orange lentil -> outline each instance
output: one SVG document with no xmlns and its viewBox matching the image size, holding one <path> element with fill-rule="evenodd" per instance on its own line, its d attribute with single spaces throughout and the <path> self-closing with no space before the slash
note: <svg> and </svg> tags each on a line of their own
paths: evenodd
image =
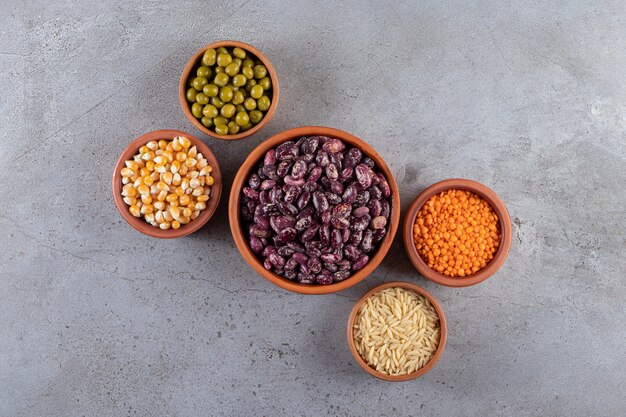
<svg viewBox="0 0 626 417">
<path fill-rule="evenodd" d="M 488 202 L 479 196 L 468 191 L 460 190 L 446 190 L 430 198 L 418 212 L 413 230 L 414 244 L 420 255 L 430 267 L 445 275 L 455 277 L 461 277 L 473 274 L 484 268 L 493 257 L 499 246 L 500 236 L 500 228 L 499 219 Z"/>
</svg>

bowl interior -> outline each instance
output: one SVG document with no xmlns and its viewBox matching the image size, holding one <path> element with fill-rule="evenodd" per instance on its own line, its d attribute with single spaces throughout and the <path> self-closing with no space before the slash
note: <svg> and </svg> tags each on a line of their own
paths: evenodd
<svg viewBox="0 0 626 417">
<path fill-rule="evenodd" d="M 270 121 L 274 114 L 278 104 L 280 93 L 278 78 L 275 70 L 268 58 L 260 51 L 252 46 L 242 42 L 230 40 L 226 40 L 209 44 L 197 51 L 190 59 L 187 63 L 180 78 L 179 87 L 179 99 L 184 113 L 191 123 L 198 129 L 204 133 L 212 137 L 223 140 L 237 140 L 245 138 L 254 134 L 259 131 Z M 186 98 L 187 82 L 191 73 L 197 65 L 202 56 L 207 49 L 212 48 L 216 49 L 220 47 L 239 47 L 251 53 L 263 63 L 267 69 L 272 83 L 272 92 L 271 105 L 261 121 L 250 130 L 232 135 L 219 135 L 204 126 L 191 112 L 191 106 Z"/>
<path fill-rule="evenodd" d="M 112 190 L 115 204 L 118 210 L 127 223 L 140 232 L 153 237 L 162 238 L 175 238 L 190 234 L 202 227 L 213 215 L 218 205 L 221 196 L 222 180 L 221 172 L 217 159 L 208 147 L 200 140 L 184 132 L 176 130 L 158 130 L 144 134 L 129 144 L 119 157 L 115 165 L 112 181 Z M 172 229 L 163 230 L 153 226 L 142 219 L 135 217 L 129 212 L 128 207 L 124 202 L 121 194 L 122 188 L 121 175 L 120 171 L 125 165 L 125 161 L 131 159 L 138 151 L 140 147 L 153 140 L 170 140 L 177 136 L 184 136 L 190 139 L 192 146 L 196 146 L 198 150 L 213 168 L 212 176 L 215 180 L 207 206 L 197 218 L 176 230 Z"/>
<path fill-rule="evenodd" d="M 447 337 L 447 322 L 442 308 L 439 302 L 426 290 L 414 284 L 401 281 L 395 281 L 380 285 L 370 290 L 357 301 L 353 307 L 349 316 L 347 324 L 347 338 L 350 351 L 361 368 L 370 374 L 380 379 L 393 382 L 399 382 L 411 380 L 419 377 L 430 371 L 437 363 L 444 350 Z M 385 374 L 378 371 L 368 365 L 358 352 L 354 341 L 353 332 L 353 328 L 357 313 L 367 298 L 376 293 L 385 289 L 399 287 L 416 292 L 429 300 L 435 309 L 439 317 L 440 325 L 440 339 L 438 347 L 433 356 L 425 366 L 410 374 L 397 376 Z"/>
<path fill-rule="evenodd" d="M 326 127 L 301 127 L 282 132 L 261 143 L 248 157 L 241 166 L 234 180 L 231 190 L 229 205 L 229 212 L 231 231 L 238 249 L 251 266 L 261 275 L 276 285 L 291 291 L 307 294 L 324 294 L 343 290 L 352 286 L 361 281 L 373 271 L 383 259 L 392 243 L 399 224 L 400 214 L 400 204 L 398 188 L 393 175 L 383 160 L 369 144 L 350 134 L 339 130 Z M 241 192 L 250 172 L 264 156 L 267 151 L 286 141 L 299 138 L 304 136 L 325 136 L 334 137 L 360 149 L 368 156 L 374 160 L 378 169 L 385 175 L 392 191 L 390 205 L 391 211 L 388 231 L 369 261 L 364 267 L 345 280 L 328 285 L 310 284 L 301 284 L 284 278 L 265 269 L 257 257 L 250 248 L 245 234 L 242 227 L 242 221 L 240 213 Z"/>
<path fill-rule="evenodd" d="M 511 221 L 505 205 L 495 192 L 482 184 L 474 181 L 463 179 L 449 179 L 434 184 L 423 191 L 410 205 L 405 215 L 403 235 L 405 247 L 411 261 L 421 274 L 432 281 L 448 286 L 459 287 L 474 285 L 487 279 L 500 268 L 507 256 L 511 246 L 512 230 Z M 417 251 L 413 242 L 413 227 L 417 214 L 422 207 L 432 196 L 449 189 L 456 189 L 469 191 L 478 195 L 483 198 L 491 205 L 499 220 L 501 236 L 500 245 L 493 258 L 486 266 L 474 274 L 463 277 L 450 277 L 442 274 L 430 268 Z"/>
</svg>

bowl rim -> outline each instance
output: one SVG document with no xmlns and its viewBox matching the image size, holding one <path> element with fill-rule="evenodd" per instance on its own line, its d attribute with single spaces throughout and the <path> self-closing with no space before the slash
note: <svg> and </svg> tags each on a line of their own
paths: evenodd
<svg viewBox="0 0 626 417">
<path fill-rule="evenodd" d="M 128 224 L 136 230 L 148 236 L 165 239 L 182 237 L 190 234 L 201 228 L 214 214 L 219 204 L 222 190 L 222 177 L 220 167 L 217 159 L 208 146 L 199 139 L 187 133 L 177 130 L 164 129 L 147 132 L 128 144 L 117 159 L 113 169 L 112 182 L 112 192 L 115 205 L 121 215 Z M 121 169 L 125 166 L 125 161 L 132 158 L 138 151 L 140 147 L 153 140 L 170 140 L 177 136 L 186 136 L 191 142 L 206 159 L 213 168 L 212 175 L 215 180 L 206 209 L 202 211 L 198 217 L 176 230 L 172 229 L 163 230 L 149 224 L 142 219 L 134 217 L 128 210 L 128 206 L 124 203 L 122 195 Z"/>
<path fill-rule="evenodd" d="M 457 178 L 452 178 L 435 183 L 423 190 L 410 205 L 406 212 L 403 225 L 403 238 L 405 249 L 411 262 L 421 275 L 430 280 L 442 285 L 453 287 L 464 287 L 477 284 L 487 279 L 497 272 L 503 264 L 510 250 L 512 238 L 512 226 L 508 211 L 504 203 L 496 193 L 485 185 L 472 180 Z M 446 190 L 457 189 L 473 192 L 483 198 L 490 204 L 500 221 L 501 236 L 500 245 L 494 257 L 485 267 L 474 274 L 464 277 L 449 277 L 430 268 L 418 253 L 413 243 L 413 226 L 419 210 L 432 196 Z"/>
<path fill-rule="evenodd" d="M 392 281 L 377 286 L 366 292 L 354 305 L 347 320 L 347 338 L 349 350 L 361 368 L 374 377 L 391 382 L 401 382 L 415 379 L 429 372 L 436 364 L 439 360 L 445 348 L 447 337 L 447 323 L 443 309 L 438 301 L 433 295 L 423 288 L 415 284 L 403 281 Z M 398 287 L 413 291 L 427 298 L 431 303 L 435 309 L 439 317 L 440 325 L 440 339 L 438 347 L 433 356 L 425 366 L 416 371 L 406 375 L 389 375 L 378 371 L 368 365 L 357 351 L 354 340 L 353 331 L 354 321 L 359 310 L 368 297 L 382 290 Z"/>
<path fill-rule="evenodd" d="M 214 138 L 222 140 L 238 140 L 246 138 L 260 131 L 271 120 L 274 115 L 279 102 L 280 92 L 278 78 L 275 70 L 269 59 L 259 50 L 253 46 L 243 42 L 232 40 L 220 40 L 206 45 L 198 50 L 188 61 L 184 68 L 180 78 L 178 90 L 181 107 L 187 119 L 199 130 L 203 133 Z M 192 70 L 206 50 L 210 48 L 218 48 L 221 47 L 238 47 L 250 52 L 264 64 L 268 71 L 272 84 L 272 99 L 270 107 L 260 122 L 252 128 L 247 131 L 231 135 L 219 135 L 204 126 L 191 112 L 191 107 L 188 103 L 186 97 L 186 82 Z"/>
<path fill-rule="evenodd" d="M 400 216 L 400 197 L 398 187 L 393 174 L 379 154 L 365 141 L 349 133 L 333 128 L 321 126 L 304 126 L 283 131 L 271 137 L 258 145 L 248 156 L 239 169 L 232 183 L 229 202 L 229 217 L 231 233 L 238 249 L 246 261 L 263 277 L 274 284 L 289 291 L 305 294 L 326 294 L 344 290 L 358 283 L 370 275 L 381 262 L 390 248 L 399 226 Z M 251 250 L 245 238 L 241 225 L 240 209 L 241 191 L 251 169 L 255 166 L 268 150 L 286 141 L 298 138 L 303 136 L 325 136 L 334 137 L 359 148 L 368 156 L 374 160 L 378 168 L 385 176 L 392 191 L 390 209 L 390 225 L 387 233 L 374 254 L 365 266 L 345 280 L 335 283 L 326 285 L 312 284 L 301 284 L 287 279 L 265 269 L 262 264 Z"/>
</svg>

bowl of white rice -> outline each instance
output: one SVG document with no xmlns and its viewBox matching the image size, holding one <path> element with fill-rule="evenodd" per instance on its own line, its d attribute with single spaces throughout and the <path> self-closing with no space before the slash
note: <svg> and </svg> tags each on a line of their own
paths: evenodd
<svg viewBox="0 0 626 417">
<path fill-rule="evenodd" d="M 433 368 L 444 350 L 447 334 L 447 327 L 444 313 L 438 301 L 424 289 L 414 284 L 399 281 L 395 281 L 378 286 L 366 293 L 354 306 L 348 319 L 347 334 L 349 348 L 356 361 L 366 372 L 380 379 L 397 382 L 410 380 L 422 376 Z"/>
</svg>

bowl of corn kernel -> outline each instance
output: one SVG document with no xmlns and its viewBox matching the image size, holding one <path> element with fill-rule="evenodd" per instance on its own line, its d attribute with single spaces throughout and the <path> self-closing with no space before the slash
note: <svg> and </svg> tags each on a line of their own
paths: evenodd
<svg viewBox="0 0 626 417">
<path fill-rule="evenodd" d="M 153 237 L 162 238 L 174 238 L 184 236 L 194 232 L 203 226 L 214 213 L 220 200 L 222 183 L 220 170 L 217 160 L 209 148 L 197 138 L 178 130 L 158 130 L 144 134 L 132 142 L 119 157 L 114 168 L 112 187 L 115 204 L 123 218 L 134 228 L 140 232 Z"/>
<path fill-rule="evenodd" d="M 415 268 L 426 278 L 443 285 L 457 287 L 474 285 L 485 280 L 494 274 L 502 265 L 507 257 L 511 245 L 512 231 L 511 221 L 505 205 L 495 192 L 480 183 L 464 179 L 448 179 L 432 185 L 423 191 L 410 205 L 404 220 L 404 233 L 403 238 L 406 251 Z"/>
</svg>

